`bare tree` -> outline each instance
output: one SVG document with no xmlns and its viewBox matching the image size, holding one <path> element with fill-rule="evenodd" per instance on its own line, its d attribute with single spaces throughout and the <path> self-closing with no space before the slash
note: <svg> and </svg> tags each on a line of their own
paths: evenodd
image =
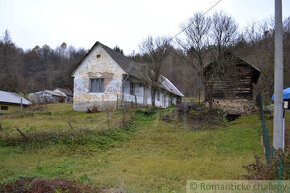
<svg viewBox="0 0 290 193">
<path fill-rule="evenodd" d="M 212 24 L 210 36 L 211 46 L 209 46 L 210 56 L 212 62 L 206 76 L 207 81 L 207 85 L 206 85 L 208 93 L 206 99 L 209 103 L 210 110 L 212 110 L 213 100 L 213 86 L 214 82 L 219 81 L 226 81 L 231 84 L 238 83 L 237 69 L 236 68 L 235 63 L 232 59 L 234 58 L 229 54 L 231 49 L 234 45 L 238 36 L 237 30 L 238 26 L 232 17 L 222 12 L 215 12 L 212 18 Z"/>
<path fill-rule="evenodd" d="M 254 22 L 248 27 L 245 30 L 245 36 L 248 43 L 248 48 L 243 52 L 250 52 L 245 54 L 249 62 L 260 69 L 261 69 L 260 81 L 258 83 L 256 87 L 257 92 L 261 92 L 267 101 L 271 100 L 271 96 L 273 92 L 274 84 L 274 30 L 273 32 L 274 23 L 272 18 L 269 18 L 260 23 Z"/>
<path fill-rule="evenodd" d="M 154 110 L 155 104 L 155 95 L 156 91 L 158 91 L 160 87 L 160 82 L 162 78 L 161 74 L 165 59 L 168 54 L 169 50 L 169 46 L 170 44 L 168 38 L 162 37 L 153 38 L 152 36 L 148 36 L 140 45 L 140 50 L 142 54 L 146 55 L 147 61 L 147 65 L 143 66 L 141 79 L 144 84 L 147 85 L 151 86 L 151 93 L 152 107 Z"/>
<path fill-rule="evenodd" d="M 185 37 L 184 39 L 177 39 L 179 45 L 180 45 L 187 55 L 188 62 L 192 67 L 194 71 L 193 79 L 198 88 L 199 98 L 200 103 L 200 91 L 202 88 L 204 83 L 203 76 L 203 68 L 205 61 L 205 57 L 207 52 L 208 42 L 208 36 L 210 31 L 211 25 L 211 17 L 203 16 L 202 13 L 198 12 L 191 18 L 185 23 L 180 26 L 180 27 L 184 33 Z"/>
</svg>

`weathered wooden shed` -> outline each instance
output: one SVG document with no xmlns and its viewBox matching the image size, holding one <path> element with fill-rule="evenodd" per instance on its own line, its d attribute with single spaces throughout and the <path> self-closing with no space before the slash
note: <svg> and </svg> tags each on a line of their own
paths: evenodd
<svg viewBox="0 0 290 193">
<path fill-rule="evenodd" d="M 213 103 L 213 107 L 221 108 L 222 109 L 229 113 L 236 114 L 246 114 L 251 112 L 255 107 L 253 100 L 253 85 L 257 83 L 260 75 L 260 70 L 239 57 L 230 52 L 229 52 L 224 55 L 225 59 L 226 66 L 219 75 L 216 68 L 217 62 L 212 62 L 208 64 L 205 68 L 204 72 L 205 78 L 205 96 L 207 102 L 212 98 Z M 216 77 L 212 79 L 214 72 Z"/>
</svg>

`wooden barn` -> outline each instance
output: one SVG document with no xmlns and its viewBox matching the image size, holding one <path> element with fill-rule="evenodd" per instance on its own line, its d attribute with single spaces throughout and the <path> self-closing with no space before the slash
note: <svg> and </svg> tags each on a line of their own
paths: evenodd
<svg viewBox="0 0 290 193">
<path fill-rule="evenodd" d="M 247 114 L 251 112 L 255 107 L 253 100 L 253 85 L 257 83 L 260 75 L 260 70 L 248 63 L 244 60 L 229 52 L 224 55 L 224 64 L 225 66 L 221 68 L 216 66 L 216 62 L 212 62 L 208 64 L 205 68 L 204 72 L 205 78 L 205 98 L 208 103 L 212 98 L 212 103 L 213 107 L 219 108 L 231 114 Z"/>
</svg>

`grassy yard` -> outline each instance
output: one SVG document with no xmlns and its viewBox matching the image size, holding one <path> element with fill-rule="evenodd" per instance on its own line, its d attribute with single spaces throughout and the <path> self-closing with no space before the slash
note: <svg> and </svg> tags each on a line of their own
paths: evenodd
<svg viewBox="0 0 290 193">
<path fill-rule="evenodd" d="M 247 172 L 241 167 L 254 162 L 254 153 L 263 158 L 263 149 L 260 143 L 261 128 L 259 119 L 257 115 L 244 116 L 234 122 L 226 123 L 226 126 L 210 130 L 194 130 L 190 128 L 180 128 L 174 124 L 162 121 L 158 113 L 151 116 L 137 113 L 127 127 L 118 131 L 111 130 L 97 139 L 107 141 L 106 145 L 100 146 L 93 141 L 77 145 L 64 143 L 50 144 L 41 147 L 25 145 L 0 145 L 0 183 L 17 179 L 20 176 L 30 176 L 54 178 L 59 177 L 64 177 L 77 179 L 82 182 L 101 185 L 108 187 L 115 187 L 123 189 L 127 192 L 185 192 L 185 184 L 187 179 L 240 179 Z M 1 133 L 2 142 L 6 135 L 20 135 L 14 128 L 18 127 L 27 135 L 48 130 L 55 133 L 62 131 L 70 132 L 67 122 L 69 119 L 76 130 L 88 129 L 93 131 L 100 130 L 106 133 L 107 123 L 106 124 L 107 112 L 90 114 L 72 111 L 72 106 L 67 104 L 60 104 L 56 105 L 49 105 L 48 109 L 53 115 L 37 114 L 26 118 L 0 117 L 0 121 L 4 129 Z M 122 113 L 111 113 L 112 128 L 120 124 Z M 287 122 L 290 122 L 289 114 L 287 114 Z"/>
</svg>

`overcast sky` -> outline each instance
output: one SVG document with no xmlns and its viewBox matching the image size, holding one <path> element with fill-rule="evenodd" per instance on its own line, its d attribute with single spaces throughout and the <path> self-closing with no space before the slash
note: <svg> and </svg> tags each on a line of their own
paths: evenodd
<svg viewBox="0 0 290 193">
<path fill-rule="evenodd" d="M 179 25 L 193 15 L 197 11 L 205 11 L 218 1 L 216 0 L 0 0 L 0 30 L 1 36 L 7 28 L 13 40 L 19 47 L 26 49 L 47 44 L 54 48 L 64 42 L 77 48 L 81 48 L 89 49 L 97 40 L 110 47 L 117 45 L 123 49 L 126 54 L 132 53 L 133 50 L 138 51 L 138 45 L 143 39 L 149 35 L 158 36 L 163 35 L 172 36 L 180 31 Z M 224 0 L 208 13 L 211 14 L 215 11 L 223 10 L 234 17 L 238 23 L 240 28 L 253 21 L 267 18 L 274 15 L 274 0 Z M 283 0 L 283 18 L 290 16 L 290 0 Z"/>
</svg>

